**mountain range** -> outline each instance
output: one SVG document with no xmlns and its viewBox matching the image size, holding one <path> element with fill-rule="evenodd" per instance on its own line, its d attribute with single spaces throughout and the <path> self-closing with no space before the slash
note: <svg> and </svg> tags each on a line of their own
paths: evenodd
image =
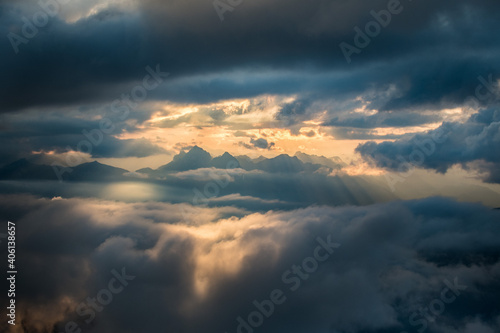
<svg viewBox="0 0 500 333">
<path fill-rule="evenodd" d="M 270 173 L 287 173 L 315 172 L 321 168 L 332 169 L 340 169 L 345 164 L 338 158 L 331 159 L 321 156 L 310 155 L 298 152 L 294 157 L 284 154 L 271 158 L 259 157 L 255 159 L 243 155 L 235 157 L 226 152 L 222 155 L 212 158 L 210 153 L 195 145 L 187 152 L 182 152 L 175 156 L 172 161 L 156 169 L 146 168 L 140 169 L 135 172 L 152 178 L 163 178 L 170 174 L 203 168 L 231 169 L 240 168 L 248 171 L 258 170 Z M 95 161 L 81 164 L 69 169 L 63 175 L 63 180 L 72 181 L 110 181 L 129 180 L 128 170 L 107 165 Z M 49 165 L 37 164 L 23 158 L 0 168 L 0 179 L 5 180 L 58 180 L 54 167 Z"/>
<path fill-rule="evenodd" d="M 3 182 L 1 191 L 25 191 L 27 187 L 31 192 L 38 186 L 39 192 L 45 195 L 83 195 L 86 188 L 90 194 L 103 190 L 89 187 L 130 181 L 148 183 L 152 186 L 157 186 L 155 195 L 159 200 L 184 201 L 193 200 L 193 189 L 200 191 L 208 198 L 219 197 L 236 198 L 235 196 L 259 198 L 263 200 L 284 202 L 290 205 L 313 204 L 339 205 L 346 204 L 367 204 L 392 200 L 397 198 L 410 199 L 417 197 L 435 195 L 450 196 L 466 201 L 482 201 L 493 207 L 497 207 L 498 194 L 487 187 L 478 185 L 464 185 L 452 183 L 441 183 L 438 188 L 435 181 L 428 182 L 423 176 L 416 175 L 406 180 L 406 184 L 398 187 L 394 193 L 389 190 L 387 180 L 382 176 L 330 176 L 333 170 L 342 168 L 344 164 L 341 159 L 310 155 L 298 152 L 293 156 L 284 154 L 271 158 L 261 156 L 253 159 L 247 156 L 233 156 L 227 152 L 214 158 L 202 148 L 196 146 L 187 151 L 176 155 L 172 161 L 156 169 L 146 168 L 133 172 L 96 162 L 84 163 L 68 169 L 62 172 L 60 167 L 55 170 L 53 166 L 34 163 L 26 159 L 21 159 L 0 168 L 0 180 L 7 180 L 15 182 Z M 62 183 L 58 188 L 53 185 L 36 184 L 38 180 L 58 181 L 57 169 L 65 182 L 78 182 L 75 188 Z M 210 172 L 211 168 L 222 169 L 234 169 L 233 173 Z M 238 206 L 249 204 L 244 200 L 239 200 Z M 29 186 L 17 180 L 31 182 Z M 242 169 L 248 171 L 256 170 L 260 172 L 242 172 Z M 217 189 L 213 188 L 212 184 L 218 184 Z"/>
<path fill-rule="evenodd" d="M 5 180 L 58 180 L 57 174 L 54 167 L 47 165 L 33 163 L 24 158 L 0 168 L 0 179 Z M 124 174 L 128 172 L 127 170 L 95 162 L 84 163 L 68 169 L 68 171 L 63 173 L 64 179 L 62 180 L 73 181 L 117 181 L 121 180 L 125 177 Z"/>
<path fill-rule="evenodd" d="M 222 155 L 214 158 L 207 152 L 198 146 L 195 146 L 187 152 L 182 152 L 174 157 L 171 162 L 156 169 L 146 168 L 135 171 L 141 174 L 146 174 L 153 177 L 160 177 L 168 175 L 170 173 L 193 170 L 204 168 L 232 169 L 239 168 L 249 171 L 254 170 L 264 171 L 270 173 L 288 173 L 313 172 L 323 167 L 330 169 L 341 169 L 344 164 L 338 157 L 335 161 L 322 156 L 315 156 L 297 152 L 296 156 L 290 156 L 286 154 L 282 154 L 272 158 L 266 158 L 262 156 L 254 159 L 244 155 L 234 157 L 230 154 L 226 152 Z"/>
</svg>

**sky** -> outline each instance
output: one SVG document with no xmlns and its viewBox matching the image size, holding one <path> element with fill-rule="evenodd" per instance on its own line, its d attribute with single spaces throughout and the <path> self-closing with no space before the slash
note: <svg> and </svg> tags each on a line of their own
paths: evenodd
<svg viewBox="0 0 500 333">
<path fill-rule="evenodd" d="M 0 253 L 7 255 L 5 236 L 8 221 L 17 222 L 19 265 L 16 326 L 0 321 L 0 328 L 9 332 L 127 332 L 164 331 L 168 333 L 214 332 L 367 333 L 436 332 L 487 333 L 500 331 L 499 277 L 500 137 L 500 2 L 492 0 L 205 0 L 16 0 L 0 0 L 0 235 Z M 136 277 L 122 283 L 123 291 L 110 293 L 114 299 L 101 307 L 81 303 L 103 290 L 116 290 L 108 282 L 123 270 Z M 328 258 L 323 262 L 310 254 L 328 239 L 340 246 L 321 250 Z M 447 303 L 441 298 L 447 285 L 457 300 Z M 461 293 L 449 286 L 456 278 L 468 288 Z M 445 309 L 426 315 L 420 311 L 442 303 Z M 307 279 L 290 266 L 297 264 L 310 271 Z M 263 324 L 250 324 L 261 317 Z"/>
</svg>

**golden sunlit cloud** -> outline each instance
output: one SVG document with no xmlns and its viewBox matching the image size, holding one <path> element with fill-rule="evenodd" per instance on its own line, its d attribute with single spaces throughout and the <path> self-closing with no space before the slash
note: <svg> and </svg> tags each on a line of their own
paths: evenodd
<svg viewBox="0 0 500 333">
<path fill-rule="evenodd" d="M 360 159 L 355 162 L 351 162 L 349 165 L 344 167 L 340 170 L 333 170 L 330 175 L 331 176 L 345 175 L 352 176 L 360 176 L 364 175 L 369 176 L 378 176 L 383 175 L 387 173 L 385 170 L 371 166 L 370 164 Z"/>
<path fill-rule="evenodd" d="M 173 153 L 178 153 L 181 148 L 196 145 L 208 150 L 213 154 L 219 155 L 227 151 L 233 155 L 247 155 L 251 157 L 257 157 L 261 155 L 269 157 L 284 153 L 292 155 L 299 150 L 306 153 L 330 156 L 350 156 L 361 140 L 336 140 L 330 133 L 320 130 L 327 111 L 318 112 L 316 119 L 308 119 L 296 130 L 283 128 L 276 116 L 284 103 L 290 103 L 296 100 L 296 96 L 283 97 L 266 95 L 250 99 L 238 99 L 200 105 L 186 105 L 167 103 L 150 102 L 149 107 L 156 110 L 149 121 L 137 127 L 139 129 L 132 133 L 123 133 L 116 138 L 123 139 L 146 139 Z M 271 148 L 264 149 L 252 146 L 252 140 L 265 139 Z"/>
<path fill-rule="evenodd" d="M 103 1 L 99 0 L 72 0 L 70 5 L 62 5 L 60 9 L 60 16 L 68 23 L 74 23 L 81 19 L 85 19 L 94 15 L 98 14 L 107 9 L 112 8 L 130 12 L 137 9 L 138 5 L 137 1 L 133 0 L 107 0 Z"/>
<path fill-rule="evenodd" d="M 102 190 L 100 194 L 103 198 L 112 198 L 116 200 L 130 201 L 139 200 L 157 200 L 159 194 L 157 186 L 148 183 L 138 182 L 123 182 L 121 183 L 112 183 L 105 186 Z"/>
<path fill-rule="evenodd" d="M 127 161 L 123 167 L 131 171 L 150 166 L 149 163 L 156 167 L 169 162 L 176 153 L 195 145 L 200 146 L 215 156 L 228 152 L 234 156 L 245 155 L 254 158 L 261 156 L 272 157 L 281 154 L 293 155 L 298 151 L 309 154 L 328 156 L 338 156 L 348 163 L 357 160 L 354 153 L 355 148 L 366 141 L 365 137 L 371 137 L 374 142 L 393 141 L 398 137 L 424 132 L 438 128 L 442 122 L 435 122 L 416 126 L 398 127 L 377 127 L 369 129 L 325 127 L 321 125 L 327 121 L 328 111 L 316 111 L 311 117 L 290 126 L 285 126 L 279 115 L 284 104 L 297 102 L 298 96 L 286 96 L 263 95 L 254 98 L 236 99 L 204 104 L 181 104 L 165 102 L 148 102 L 145 107 L 154 110 L 149 120 L 141 124 L 135 124 L 135 132 L 124 132 L 116 136 L 119 139 L 145 139 L 169 152 L 169 156 L 165 155 L 145 158 Z M 356 98 L 362 105 L 353 109 L 349 114 L 359 114 L 363 116 L 374 116 L 379 112 L 369 108 L 370 103 L 361 97 Z M 371 174 L 380 174 L 380 171 L 373 170 L 364 165 L 345 170 L 350 174 L 359 174 L 365 172 Z M 443 119 L 455 119 L 465 117 L 459 108 L 443 111 Z M 121 159 L 100 159 L 118 166 Z M 422 111 L 422 114 L 432 115 L 434 111 Z"/>
</svg>

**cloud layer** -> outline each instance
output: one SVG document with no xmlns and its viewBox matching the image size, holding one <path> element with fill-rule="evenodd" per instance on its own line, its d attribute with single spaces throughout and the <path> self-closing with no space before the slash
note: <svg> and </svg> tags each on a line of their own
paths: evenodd
<svg viewBox="0 0 500 333">
<path fill-rule="evenodd" d="M 470 332 L 473 327 L 482 327 L 487 332 L 499 330 L 498 280 L 500 272 L 499 212 L 478 205 L 464 204 L 436 198 L 363 207 L 330 208 L 316 207 L 292 211 L 246 214 L 235 208 L 199 208 L 196 215 L 182 216 L 185 206 L 157 203 L 123 203 L 78 199 L 40 199 L 29 196 L 3 196 L 1 207 L 2 220 L 15 220 L 18 227 L 18 259 L 21 269 L 18 279 L 18 317 L 23 324 L 11 332 L 63 331 L 67 321 L 75 321 L 85 332 L 140 332 L 149 331 L 188 332 L 236 332 L 239 316 L 246 318 L 256 308 L 251 302 L 269 299 L 271 290 L 281 289 L 287 301 L 276 307 L 275 313 L 264 321 L 258 331 L 317 332 L 409 332 L 422 328 L 425 320 L 431 332 Z M 112 269 L 119 271 L 123 268 L 135 278 L 107 305 L 87 324 L 90 315 L 79 316 L 75 311 L 78 305 L 99 293 L 113 277 Z M 298 274 L 283 275 L 295 265 L 302 265 L 318 245 L 317 238 L 342 245 L 305 278 L 297 278 Z M 439 316 L 430 314 L 433 323 L 417 311 L 427 306 L 456 278 L 456 283 L 467 287 Z M 408 322 L 411 315 L 414 320 L 422 320 L 417 324 Z"/>
<path fill-rule="evenodd" d="M 317 98 L 333 97 L 344 98 L 367 93 L 374 88 L 379 96 L 373 101 L 382 110 L 396 110 L 414 107 L 437 107 L 462 103 L 464 96 L 473 94 L 474 80 L 478 73 L 491 73 L 498 77 L 500 70 L 498 59 L 498 36 L 489 32 L 498 30 L 498 22 L 493 14 L 498 10 L 498 1 L 420 1 L 416 3 L 403 3 L 404 10 L 393 19 L 348 66 L 339 47 L 340 42 L 354 43 L 354 26 L 362 27 L 374 19 L 370 12 L 385 10 L 389 1 L 352 1 L 347 3 L 331 0 L 316 0 L 305 4 L 300 1 L 261 1 L 246 3 L 227 13 L 227 20 L 220 22 L 211 2 L 193 0 L 182 2 L 147 1 L 135 4 L 139 7 L 131 11 L 112 5 L 71 24 L 59 16 L 53 17 L 28 43 L 19 45 L 19 54 L 14 53 L 9 39 L 4 38 L 1 45 L 5 56 L 1 65 L 2 77 L 2 112 L 11 111 L 32 106 L 70 104 L 94 101 L 110 101 L 126 91 L 126 85 L 141 80 L 145 66 L 158 64 L 172 73 L 172 83 L 154 92 L 154 98 L 188 102 L 203 102 L 242 97 L 251 97 L 266 93 L 313 95 Z M 1 34 L 15 33 L 22 37 L 23 16 L 29 19 L 42 9 L 32 1 L 19 2 L 5 1 L 0 27 Z M 385 101 L 379 99 L 391 91 L 390 86 L 398 87 Z"/>
<path fill-rule="evenodd" d="M 410 139 L 398 140 L 394 142 L 385 142 L 378 144 L 374 142 L 367 142 L 357 147 L 356 151 L 371 161 L 375 162 L 377 166 L 399 171 L 403 173 L 408 171 L 408 167 L 422 167 L 444 173 L 454 165 L 459 164 L 464 168 L 476 170 L 485 181 L 495 183 L 500 183 L 500 113 L 498 108 L 483 110 L 476 114 L 472 115 L 466 123 L 445 123 L 437 129 L 423 134 L 419 134 Z"/>
</svg>

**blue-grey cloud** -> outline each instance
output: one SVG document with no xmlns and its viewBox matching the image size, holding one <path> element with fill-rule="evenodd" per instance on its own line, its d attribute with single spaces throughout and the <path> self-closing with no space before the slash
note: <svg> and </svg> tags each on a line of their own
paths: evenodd
<svg viewBox="0 0 500 333">
<path fill-rule="evenodd" d="M 0 115 L 2 122 L 0 140 L 0 154 L 2 158 L 1 164 L 5 164 L 24 157 L 33 157 L 31 152 L 47 152 L 64 153 L 70 151 L 78 151 L 86 153 L 95 158 L 106 157 L 143 157 L 167 152 L 166 150 L 145 139 L 117 139 L 115 135 L 135 131 L 136 127 L 126 122 L 127 119 L 139 123 L 145 120 L 144 115 L 138 115 L 138 112 L 130 112 L 130 117 L 125 120 L 120 118 L 108 111 L 100 109 L 96 111 L 87 111 L 80 108 L 79 112 L 60 110 L 56 112 L 38 112 L 34 111 Z M 93 119 L 96 112 L 97 120 Z M 87 114 L 87 119 L 81 116 Z M 101 110 L 103 115 L 98 115 Z"/>
<path fill-rule="evenodd" d="M 482 171 L 484 180 L 491 182 L 498 182 L 499 178 L 500 152 L 500 114 L 497 108 L 483 110 L 472 116 L 466 123 L 445 123 L 437 129 L 408 138 L 391 142 L 383 142 L 378 144 L 374 142 L 369 142 L 359 145 L 356 149 L 361 155 L 374 162 L 380 167 L 406 172 L 409 165 L 431 169 L 444 173 L 452 166 L 458 164 L 467 169 L 473 169 Z"/>
<path fill-rule="evenodd" d="M 23 231 L 18 233 L 17 258 L 28 270 L 19 271 L 17 282 L 17 313 L 26 332 L 63 331 L 67 321 L 74 321 L 82 329 L 98 333 L 111 331 L 130 332 L 158 331 L 209 332 L 237 332 L 239 315 L 247 321 L 250 313 L 256 309 L 252 302 L 268 299 L 272 290 L 281 289 L 287 301 L 275 307 L 273 315 L 264 319 L 259 331 L 316 332 L 327 330 L 342 332 L 396 332 L 417 330 L 432 324 L 434 330 L 466 332 L 466 327 L 478 322 L 492 331 L 498 331 L 499 303 L 498 285 L 499 273 L 499 212 L 474 204 L 466 204 L 437 198 L 364 207 L 327 208 L 315 207 L 287 212 L 245 215 L 244 211 L 231 208 L 199 208 L 191 215 L 187 206 L 156 203 L 123 203 L 78 199 L 47 200 L 26 196 L 2 197 L 0 208 L 1 220 L 14 220 Z M 91 309 L 88 305 L 75 312 L 78 305 L 97 295 L 113 277 L 112 268 L 121 271 L 123 266 L 127 275 L 135 276 L 120 293 L 113 295 L 113 301 L 99 312 L 94 310 L 82 315 L 83 309 Z M 291 271 L 293 265 L 308 265 L 318 244 L 318 236 L 326 243 L 339 243 L 326 260 L 307 273 L 301 268 L 300 276 Z M 418 310 L 441 298 L 446 287 L 446 310 L 441 312 L 437 307 L 427 316 Z M 96 317 L 86 324 L 92 311 Z M 317 255 L 328 254 L 327 247 Z M 454 283 L 460 289 L 449 290 Z"/>
<path fill-rule="evenodd" d="M 365 48 L 357 60 L 348 66 L 338 46 L 342 41 L 353 42 L 355 25 L 362 26 L 372 19 L 370 10 L 381 10 L 387 6 L 387 1 L 366 2 L 356 1 L 344 4 L 334 1 L 316 0 L 306 5 L 294 0 L 294 7 L 288 2 L 275 0 L 243 5 L 229 14 L 234 18 L 224 22 L 219 21 L 211 3 L 188 1 L 182 4 L 146 1 L 134 13 L 110 9 L 74 23 L 67 23 L 56 17 L 25 45 L 19 45 L 22 51 L 15 55 L 7 38 L 3 39 L 2 84 L 2 111 L 11 111 L 30 106 L 72 104 L 84 101 L 110 101 L 127 92 L 131 85 L 142 80 L 145 66 L 160 64 L 162 69 L 172 73 L 172 85 L 151 92 L 151 98 L 191 102 L 253 96 L 266 93 L 317 95 L 321 97 L 347 98 L 351 95 L 358 96 L 372 88 L 383 91 L 396 86 L 396 94 L 376 103 L 379 110 L 395 110 L 418 107 L 438 108 L 463 103 L 463 97 L 473 93 L 477 74 L 490 73 L 497 77 L 500 72 L 498 58 L 498 37 L 488 32 L 499 30 L 494 14 L 498 8 L 497 1 L 424 1 L 403 5 L 407 8 Z M 23 11 L 9 1 L 0 20 L 0 33 L 21 32 Z M 266 77 L 229 80 L 223 76 L 235 70 L 266 73 Z M 343 80 L 326 80 L 320 76 L 303 77 L 303 72 L 318 73 L 345 73 Z M 207 82 L 199 79 L 186 83 L 190 78 L 208 75 L 214 78 Z"/>
<path fill-rule="evenodd" d="M 394 113 L 380 112 L 374 115 L 366 115 L 352 114 L 337 116 L 322 124 L 325 126 L 346 127 L 361 129 L 371 129 L 379 127 L 405 127 L 422 125 L 440 121 L 441 117 L 437 114 L 423 114 L 416 112 L 402 112 Z"/>
</svg>

